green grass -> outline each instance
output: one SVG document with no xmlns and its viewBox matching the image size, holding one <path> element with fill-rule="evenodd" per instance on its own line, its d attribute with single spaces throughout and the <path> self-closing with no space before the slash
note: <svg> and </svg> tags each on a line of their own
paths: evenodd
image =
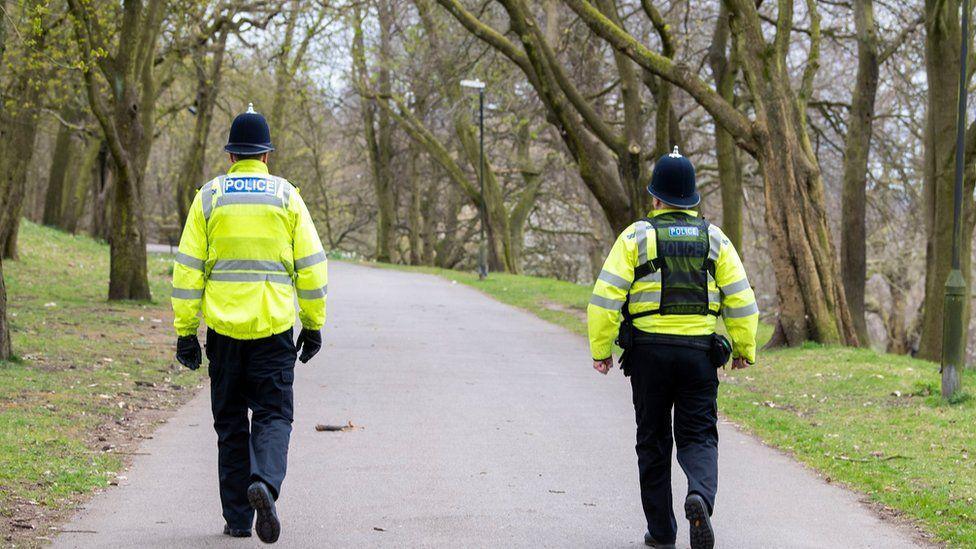
<svg viewBox="0 0 976 549">
<path fill-rule="evenodd" d="M 810 345 L 799 348 L 760 352 L 757 364 L 744 371 L 726 372 L 720 392 L 720 410 L 727 417 L 769 443 L 793 454 L 798 460 L 818 470 L 834 482 L 840 482 L 868 495 L 872 501 L 900 512 L 950 547 L 976 547 L 976 399 L 965 394 L 949 405 L 939 395 L 940 378 L 937 364 L 901 356 L 882 354 L 870 350 Z M 537 277 L 493 274 L 483 282 L 474 274 L 441 269 L 406 267 L 414 271 L 430 273 L 474 287 L 500 301 L 519 307 L 580 334 L 585 334 L 585 310 L 591 287 Z M 976 370 L 965 371 L 963 387 L 976 392 Z M 759 336 L 760 344 L 769 340 L 772 328 L 763 324 Z"/>
<path fill-rule="evenodd" d="M 149 256 L 150 278 L 155 302 L 107 302 L 109 248 L 104 244 L 23 222 L 19 244 L 21 260 L 3 262 L 15 359 L 0 363 L 0 534 L 18 536 L 31 535 L 31 530 L 10 524 L 32 524 L 41 536 L 46 519 L 63 511 L 79 496 L 113 481 L 125 458 L 117 452 L 122 445 L 131 440 L 140 424 L 140 412 L 147 408 L 171 408 L 187 399 L 199 376 L 175 369 L 171 355 L 173 335 L 168 300 L 171 257 Z"/>
</svg>

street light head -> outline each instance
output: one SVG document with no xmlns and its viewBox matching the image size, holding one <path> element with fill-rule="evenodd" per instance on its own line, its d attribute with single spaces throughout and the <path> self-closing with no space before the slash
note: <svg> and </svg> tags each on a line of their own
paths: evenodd
<svg viewBox="0 0 976 549">
<path fill-rule="evenodd" d="M 465 79 L 460 82 L 460 86 L 467 88 L 478 89 L 480 90 L 486 87 L 485 83 L 477 79 L 473 80 Z"/>
</svg>

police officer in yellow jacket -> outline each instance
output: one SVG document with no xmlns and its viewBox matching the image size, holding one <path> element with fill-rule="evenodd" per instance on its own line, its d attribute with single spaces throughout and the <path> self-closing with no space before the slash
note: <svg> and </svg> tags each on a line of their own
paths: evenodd
<svg viewBox="0 0 976 549">
<path fill-rule="evenodd" d="M 174 267 L 172 300 L 178 337 L 177 360 L 190 369 L 198 369 L 202 360 L 197 334 L 200 311 L 207 326 L 207 347 L 214 426 L 218 436 L 219 481 L 226 536 L 250 537 L 252 522 L 260 539 L 269 544 L 277 541 L 281 526 L 274 507 L 285 475 L 287 453 L 293 415 L 293 384 L 296 355 L 304 364 L 322 348 L 321 332 L 326 316 L 327 272 L 326 256 L 307 209 L 297 189 L 286 180 L 270 175 L 266 164 L 269 153 L 274 150 L 267 121 L 250 106 L 247 112 L 234 118 L 226 148 L 232 164 L 227 173 L 204 184 L 194 198 L 186 221 Z M 293 339 L 296 297 L 302 328 L 296 344 Z"/>
<path fill-rule="evenodd" d="M 611 348 L 615 340 L 623 350 L 622 367 L 631 380 L 637 427 L 637 450 L 642 503 L 647 523 L 645 544 L 655 547 L 674 547 L 678 528 L 672 508 L 671 477 L 671 447 L 676 444 L 678 461 L 688 479 L 688 493 L 684 506 L 693 549 L 711 549 L 715 537 L 710 523 L 717 487 L 717 370 L 733 356 L 732 368 L 744 368 L 755 361 L 758 312 L 755 297 L 737 252 L 721 230 L 698 216 L 694 209 L 700 202 L 693 165 L 676 150 L 657 161 L 648 190 L 655 200 L 650 216 L 630 225 L 617 239 L 596 282 L 587 312 L 589 337 L 594 369 L 605 375 L 612 366 Z M 730 339 L 715 334 L 716 319 L 721 315 Z"/>
</svg>

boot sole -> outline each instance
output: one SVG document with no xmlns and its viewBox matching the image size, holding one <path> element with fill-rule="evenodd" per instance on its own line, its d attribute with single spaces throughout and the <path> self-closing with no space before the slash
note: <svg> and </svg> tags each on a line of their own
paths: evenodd
<svg viewBox="0 0 976 549">
<path fill-rule="evenodd" d="M 685 513 L 690 525 L 690 541 L 692 549 L 713 549 L 715 540 L 714 532 L 711 525 L 710 520 L 704 500 L 697 496 L 693 496 L 688 498 L 685 503 Z"/>
<path fill-rule="evenodd" d="M 280 522 L 274 510 L 274 503 L 269 491 L 265 488 L 261 486 L 252 485 L 248 490 L 247 494 L 250 505 L 255 509 L 256 515 L 255 530 L 259 539 L 263 542 L 269 544 L 274 543 L 278 540 L 280 533 Z"/>
</svg>

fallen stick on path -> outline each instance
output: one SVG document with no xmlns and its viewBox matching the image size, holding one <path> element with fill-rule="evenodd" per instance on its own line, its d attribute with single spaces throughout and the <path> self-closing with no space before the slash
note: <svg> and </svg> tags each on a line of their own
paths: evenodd
<svg viewBox="0 0 976 549">
<path fill-rule="evenodd" d="M 836 456 L 830 455 L 831 458 L 844 461 L 865 463 L 879 461 L 885 461 L 897 459 L 912 459 L 907 456 L 902 455 L 880 456 L 872 458 L 852 458 L 844 455 Z"/>
<path fill-rule="evenodd" d="M 315 426 L 315 430 L 321 432 L 344 432 L 354 430 L 362 427 L 357 427 L 350 421 L 345 425 L 336 425 L 318 424 Z"/>
</svg>

